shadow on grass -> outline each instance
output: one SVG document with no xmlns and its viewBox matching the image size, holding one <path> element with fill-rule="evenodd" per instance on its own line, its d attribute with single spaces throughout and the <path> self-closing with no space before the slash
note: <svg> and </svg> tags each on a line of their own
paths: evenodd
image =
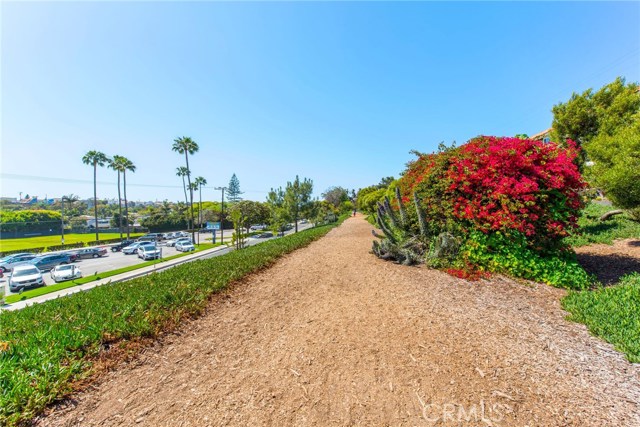
<svg viewBox="0 0 640 427">
<path fill-rule="evenodd" d="M 602 255 L 590 253 L 577 254 L 578 261 L 584 268 L 588 272 L 595 275 L 600 282 L 606 286 L 610 286 L 616 284 L 622 276 L 635 272 L 640 272 L 640 259 L 623 255 L 611 254 Z"/>
</svg>

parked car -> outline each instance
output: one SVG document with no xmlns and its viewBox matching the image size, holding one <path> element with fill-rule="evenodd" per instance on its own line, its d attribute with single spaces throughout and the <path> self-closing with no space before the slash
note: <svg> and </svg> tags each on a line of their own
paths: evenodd
<svg viewBox="0 0 640 427">
<path fill-rule="evenodd" d="M 182 252 L 195 251 L 195 247 L 191 241 L 189 240 L 179 240 L 175 245 L 175 249 Z"/>
<path fill-rule="evenodd" d="M 148 242 L 155 242 L 163 240 L 163 235 L 160 233 L 149 233 L 141 237 L 137 240 L 139 241 Z"/>
<path fill-rule="evenodd" d="M 124 248 L 136 242 L 133 240 L 125 240 L 123 241 L 112 246 L 111 245 L 111 250 L 112 252 L 116 252 L 120 251 Z"/>
<path fill-rule="evenodd" d="M 264 232 L 260 234 L 253 236 L 256 238 L 269 238 L 274 236 L 272 232 Z"/>
<path fill-rule="evenodd" d="M 166 246 L 172 247 L 177 245 L 177 243 L 182 242 L 191 242 L 191 239 L 188 237 L 181 237 L 176 239 L 170 240 L 166 242 Z"/>
<path fill-rule="evenodd" d="M 259 231 L 264 230 L 267 228 L 266 225 L 262 224 L 255 224 L 257 225 L 253 225 L 250 227 L 250 231 Z"/>
<path fill-rule="evenodd" d="M 137 248 L 138 257 L 144 260 L 156 259 L 160 257 L 161 250 L 154 245 L 156 244 L 149 243 L 142 244 Z"/>
<path fill-rule="evenodd" d="M 55 267 L 50 271 L 50 275 L 53 280 L 57 283 L 62 281 L 71 280 L 82 277 L 82 273 L 80 269 L 77 265 L 71 264 L 61 265 Z"/>
<path fill-rule="evenodd" d="M 65 253 L 58 253 L 54 254 L 48 254 L 42 255 L 32 259 L 28 263 L 35 266 L 42 271 L 47 271 L 53 268 L 58 265 L 71 263 L 74 259 L 71 254 Z"/>
<path fill-rule="evenodd" d="M 71 252 L 71 254 L 76 255 L 78 259 L 93 258 L 97 258 L 101 257 L 107 253 L 107 251 L 105 248 L 97 247 L 93 247 L 89 248 L 85 248 L 76 250 Z"/>
<path fill-rule="evenodd" d="M 189 237 L 191 234 L 185 231 L 178 231 L 180 232 L 176 232 L 174 235 L 175 238 L 185 237 Z"/>
<path fill-rule="evenodd" d="M 308 222 L 308 220 L 306 219 L 302 219 L 300 222 L 300 224 L 307 224 Z"/>
<path fill-rule="evenodd" d="M 135 242 L 130 245 L 123 248 L 122 251 L 124 254 L 128 255 L 136 253 L 139 246 L 143 244 L 149 242 Z"/>
<path fill-rule="evenodd" d="M 9 281 L 9 289 L 13 292 L 18 292 L 27 288 L 45 286 L 45 283 L 40 269 L 33 265 L 20 265 L 18 266 L 14 266 Z"/>
<path fill-rule="evenodd" d="M 32 253 L 20 253 L 16 254 L 10 255 L 0 259 L 0 269 L 4 272 L 8 272 L 12 270 L 13 266 L 19 263 L 23 263 L 30 260 L 34 259 L 37 255 Z"/>
</svg>

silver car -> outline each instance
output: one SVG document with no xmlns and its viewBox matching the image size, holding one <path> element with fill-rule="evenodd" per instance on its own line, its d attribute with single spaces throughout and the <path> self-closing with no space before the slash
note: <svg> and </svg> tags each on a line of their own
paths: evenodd
<svg viewBox="0 0 640 427">
<path fill-rule="evenodd" d="M 45 284 L 41 271 L 36 267 L 32 265 L 20 265 L 13 268 L 9 281 L 9 287 L 12 292 L 18 292 L 27 288 L 34 287 L 45 286 Z"/>
<path fill-rule="evenodd" d="M 139 246 L 137 250 L 138 252 L 138 257 L 144 260 L 156 259 L 160 257 L 161 250 L 153 244 L 144 244 Z"/>
<path fill-rule="evenodd" d="M 30 260 L 34 259 L 38 255 L 31 253 L 19 253 L 4 257 L 4 258 L 0 259 L 0 268 L 3 272 L 7 272 L 11 271 L 13 267 L 19 263 L 23 263 Z"/>
</svg>

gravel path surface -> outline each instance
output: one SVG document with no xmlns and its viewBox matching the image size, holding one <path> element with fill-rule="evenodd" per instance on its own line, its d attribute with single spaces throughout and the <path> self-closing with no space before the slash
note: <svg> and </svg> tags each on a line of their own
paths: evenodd
<svg viewBox="0 0 640 427">
<path fill-rule="evenodd" d="M 640 426 L 640 366 L 630 364 L 609 345 L 589 335 L 584 326 L 568 322 L 558 302 L 564 292 L 550 287 L 521 284 L 500 277 L 472 284 L 426 268 L 408 268 L 379 260 L 369 253 L 372 239 L 370 225 L 361 217 L 352 218 L 320 240 L 280 260 L 271 268 L 249 278 L 213 301 L 207 313 L 144 351 L 140 357 L 106 374 L 94 386 L 36 423 L 42 426 L 241 426 L 332 425 L 486 426 Z"/>
</svg>

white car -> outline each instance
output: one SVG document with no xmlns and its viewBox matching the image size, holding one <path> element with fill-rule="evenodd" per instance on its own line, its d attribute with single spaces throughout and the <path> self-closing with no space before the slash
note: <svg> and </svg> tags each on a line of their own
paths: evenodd
<svg viewBox="0 0 640 427">
<path fill-rule="evenodd" d="M 145 243 L 149 243 L 147 242 L 136 242 L 124 248 L 123 247 L 122 252 L 127 255 L 128 255 L 136 253 L 139 246 Z"/>
<path fill-rule="evenodd" d="M 139 246 L 137 250 L 138 252 L 138 257 L 144 260 L 147 260 L 160 258 L 161 250 L 154 245 L 147 243 L 148 244 L 143 244 Z"/>
<path fill-rule="evenodd" d="M 64 265 L 59 265 L 52 269 L 50 273 L 51 278 L 57 283 L 62 281 L 71 280 L 82 277 L 82 273 L 79 267 L 75 265 L 69 264 Z"/>
<path fill-rule="evenodd" d="M 40 270 L 36 266 L 27 264 L 13 267 L 11 275 L 9 279 L 9 287 L 12 292 L 18 292 L 26 288 L 33 287 L 46 286 Z"/>
<path fill-rule="evenodd" d="M 266 225 L 262 224 L 255 224 L 257 225 L 253 225 L 250 227 L 250 231 L 259 231 L 264 230 L 267 228 Z"/>
<path fill-rule="evenodd" d="M 188 237 L 180 237 L 175 239 L 174 239 L 166 242 L 166 246 L 172 247 L 177 245 L 177 243 L 182 242 L 191 242 L 191 239 Z"/>
<path fill-rule="evenodd" d="M 183 241 L 178 241 L 175 245 L 175 249 L 182 252 L 195 251 L 195 246 L 188 240 L 181 240 Z"/>
</svg>

